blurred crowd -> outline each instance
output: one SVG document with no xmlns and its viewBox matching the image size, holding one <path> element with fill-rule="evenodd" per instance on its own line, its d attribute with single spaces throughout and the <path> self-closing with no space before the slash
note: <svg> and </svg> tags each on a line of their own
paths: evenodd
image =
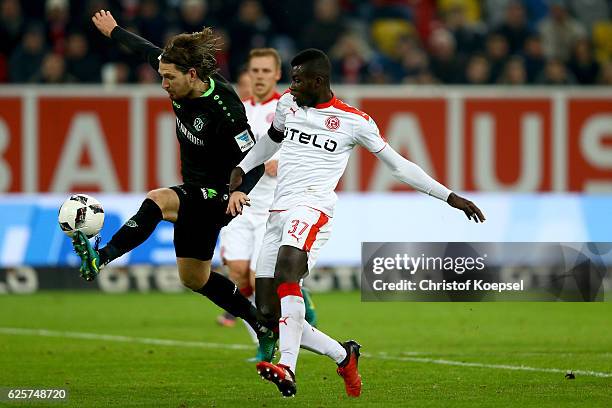
<svg viewBox="0 0 612 408">
<path fill-rule="evenodd" d="M 335 83 L 416 84 L 483 84 L 612 85 L 612 0 L 255 0 L 0 0 L 0 83 L 159 83 L 158 74 L 136 57 L 114 46 L 93 27 L 90 18 L 99 9 L 111 10 L 120 25 L 162 46 L 169 36 L 182 32 L 198 31 L 204 26 L 212 26 L 221 40 L 217 58 L 221 74 L 236 81 L 250 48 L 268 46 L 278 49 L 286 64 L 297 50 L 310 47 L 320 48 L 328 53 L 333 63 Z"/>
</svg>

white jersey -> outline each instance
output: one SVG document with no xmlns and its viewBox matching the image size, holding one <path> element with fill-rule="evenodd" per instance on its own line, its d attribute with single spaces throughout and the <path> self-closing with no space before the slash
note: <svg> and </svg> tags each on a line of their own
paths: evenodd
<svg viewBox="0 0 612 408">
<path fill-rule="evenodd" d="M 256 103 L 252 97 L 243 102 L 250 127 L 257 141 L 266 134 L 272 124 L 280 94 L 276 93 L 269 99 L 261 103 Z M 263 213 L 267 214 L 272 203 L 277 182 L 277 178 L 264 174 L 253 189 L 249 194 L 251 205 L 250 207 L 245 207 L 245 215 L 250 212 Z M 276 155 L 272 160 L 277 159 Z"/>
<path fill-rule="evenodd" d="M 286 93 L 279 99 L 273 123 L 275 129 L 284 133 L 284 138 L 281 144 L 278 173 L 278 182 L 271 210 L 284 210 L 300 205 L 312 207 L 332 217 L 337 197 L 334 191 L 346 167 L 352 149 L 358 144 L 374 153 L 380 152 L 386 145 L 375 122 L 366 114 L 348 105 L 334 96 L 329 102 L 312 107 L 298 107 L 291 94 Z"/>
</svg>

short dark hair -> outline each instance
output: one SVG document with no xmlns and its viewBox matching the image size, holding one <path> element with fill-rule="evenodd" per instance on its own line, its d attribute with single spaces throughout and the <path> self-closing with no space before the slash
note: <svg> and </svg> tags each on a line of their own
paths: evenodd
<svg viewBox="0 0 612 408">
<path fill-rule="evenodd" d="M 315 74 L 324 77 L 328 82 L 331 75 L 331 63 L 327 55 L 322 50 L 311 48 L 310 49 L 306 49 L 298 53 L 291 61 L 291 66 L 294 67 L 300 65 L 306 65 L 309 71 Z"/>
<path fill-rule="evenodd" d="M 214 34 L 212 29 L 205 27 L 202 31 L 193 33 L 185 33 L 174 36 L 170 39 L 164 48 L 159 60 L 165 63 L 173 63 L 180 72 L 187 73 L 190 68 L 194 68 L 200 80 L 207 81 L 209 76 L 217 71 L 217 63 L 215 55 L 219 48 L 219 38 Z"/>
</svg>

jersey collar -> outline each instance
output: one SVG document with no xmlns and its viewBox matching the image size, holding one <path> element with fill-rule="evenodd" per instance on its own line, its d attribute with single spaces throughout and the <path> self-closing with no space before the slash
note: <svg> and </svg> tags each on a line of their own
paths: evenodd
<svg viewBox="0 0 612 408">
<path fill-rule="evenodd" d="M 315 105 L 316 110 L 317 109 L 321 109 L 328 108 L 334 105 L 337 99 L 335 95 L 332 92 L 332 98 L 328 101 L 327 102 Z"/>
<path fill-rule="evenodd" d="M 208 90 L 201 95 L 201 97 L 207 97 L 213 93 L 215 88 L 215 82 L 212 77 L 209 77 L 209 86 Z"/>
<path fill-rule="evenodd" d="M 261 103 L 259 104 L 264 105 L 274 100 L 276 100 L 280 98 L 281 96 L 278 92 L 274 92 L 267 100 L 261 102 Z M 255 100 L 253 96 L 252 95 L 249 99 L 252 106 L 255 106 L 256 104 Z"/>
</svg>

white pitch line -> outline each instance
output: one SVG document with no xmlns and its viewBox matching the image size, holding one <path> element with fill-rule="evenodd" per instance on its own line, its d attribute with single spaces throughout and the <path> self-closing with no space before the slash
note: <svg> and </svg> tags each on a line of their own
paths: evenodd
<svg viewBox="0 0 612 408">
<path fill-rule="evenodd" d="M 123 336 L 80 332 L 60 331 L 41 329 L 31 329 L 4 327 L 0 327 L 0 334 L 68 338 L 110 341 L 128 343 L 135 343 L 153 345 L 186 347 L 216 349 L 243 350 L 252 350 L 254 345 L 191 341 Z M 540 368 L 521 365 L 520 366 L 501 364 L 490 364 L 418 357 L 391 356 L 384 352 L 378 353 L 361 353 L 365 357 L 394 361 L 402 361 L 420 363 L 496 369 L 519 371 L 526 371 L 546 373 L 566 373 L 571 371 L 575 374 L 605 378 L 612 378 L 612 373 L 587 370 L 567 370 L 555 368 Z"/>
<path fill-rule="evenodd" d="M 155 345 L 203 348 L 242 350 L 252 350 L 254 346 L 239 344 L 217 343 L 194 341 L 188 341 L 164 339 L 135 337 L 90 333 L 48 330 L 40 329 L 4 328 L 0 327 L 0 334 L 21 335 L 27 335 L 49 337 L 72 338 L 78 339 L 101 340 L 129 343 L 135 343 Z"/>
<path fill-rule="evenodd" d="M 518 366 L 501 364 L 490 364 L 458 361 L 442 359 L 415 357 L 402 357 L 388 356 L 379 354 L 375 354 L 370 356 L 384 360 L 401 361 L 447 365 L 470 367 L 487 368 L 508 370 L 521 371 L 543 372 L 546 373 L 566 373 L 571 372 L 575 374 L 605 378 L 612 377 L 612 373 L 600 372 L 585 370 L 568 370 L 553 368 L 543 368 L 531 367 L 522 365 Z"/>
</svg>

